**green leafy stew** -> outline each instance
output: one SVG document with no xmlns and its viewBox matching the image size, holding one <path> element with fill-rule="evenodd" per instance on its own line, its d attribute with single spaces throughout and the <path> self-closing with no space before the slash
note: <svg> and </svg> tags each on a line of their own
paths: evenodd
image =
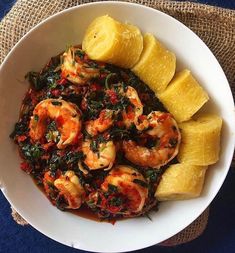
<svg viewBox="0 0 235 253">
<path fill-rule="evenodd" d="M 135 104 L 126 94 L 128 87 L 134 88 L 142 105 L 143 112 L 137 120 L 144 121 L 149 113 L 156 111 L 167 112 L 150 88 L 137 78 L 130 70 L 103 63 L 90 60 L 84 52 L 77 47 L 73 52 L 73 61 L 70 68 L 76 67 L 77 74 L 65 74 L 65 60 L 62 54 L 52 58 L 46 66 L 39 72 L 29 72 L 26 76 L 30 86 L 23 100 L 19 119 L 10 136 L 18 146 L 20 155 L 22 159 L 21 169 L 32 176 L 36 182 L 45 193 L 53 205 L 64 211 L 75 211 L 79 214 L 89 213 L 101 220 L 111 220 L 119 218 L 147 215 L 150 210 L 157 210 L 158 204 L 154 194 L 162 174 L 170 163 L 176 163 L 175 159 L 158 169 L 149 167 L 136 165 L 127 159 L 122 147 L 124 141 L 131 141 L 148 149 L 155 147 L 159 142 L 158 138 L 152 138 L 147 132 L 151 127 L 139 130 L 136 126 L 133 116 L 136 112 Z M 68 143 L 61 148 L 57 145 L 65 131 L 71 131 L 65 128 L 65 123 L 58 123 L 59 114 L 63 111 L 68 119 L 74 121 L 76 116 L 66 115 L 67 111 L 61 109 L 64 104 L 64 101 L 77 110 L 81 127 L 75 141 Z M 98 169 L 88 165 L 95 163 L 90 156 L 98 160 L 102 158 L 106 145 L 112 141 L 115 148 L 115 158 L 109 166 L 100 165 Z M 130 168 L 132 172 L 126 185 L 111 177 L 118 177 L 114 172 L 115 167 L 120 165 Z M 93 134 L 87 126 L 104 123 L 99 117 L 106 111 L 105 117 L 112 121 L 105 129 L 93 128 L 97 131 Z M 39 103 L 49 99 L 55 109 L 55 117 L 46 107 L 36 114 L 35 111 Z M 32 132 L 40 125 L 44 135 L 39 138 L 33 138 Z M 142 201 L 137 196 L 140 191 L 146 194 L 143 204 L 137 204 Z M 124 123 L 124 115 L 133 115 L 128 124 Z M 86 140 L 89 144 L 89 155 L 82 146 Z M 80 78 L 81 84 L 72 81 L 74 76 Z M 83 72 L 79 73 L 79 66 L 82 66 Z M 132 199 L 130 194 L 134 191 Z M 120 178 L 125 177 L 121 174 Z"/>
</svg>

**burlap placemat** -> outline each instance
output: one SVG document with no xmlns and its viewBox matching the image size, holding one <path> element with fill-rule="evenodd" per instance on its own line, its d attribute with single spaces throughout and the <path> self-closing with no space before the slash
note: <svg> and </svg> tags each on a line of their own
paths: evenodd
<svg viewBox="0 0 235 253">
<path fill-rule="evenodd" d="M 212 51 L 220 63 L 229 81 L 233 94 L 235 94 L 235 66 L 234 62 L 235 56 L 235 11 L 211 6 L 188 2 L 182 2 L 159 0 L 131 0 L 128 2 L 134 2 L 149 6 L 164 12 L 174 17 L 186 25 L 196 33 L 207 45 Z M 79 0 L 69 0 L 65 1 L 61 0 L 30 0 L 18 0 L 11 10 L 0 23 L 0 62 L 2 62 L 9 51 L 24 34 L 41 21 L 49 16 L 67 8 L 81 4 L 95 1 Z M 161 245 L 168 246 L 178 245 L 192 240 L 201 235 L 207 225 L 209 210 L 208 207 L 205 212 L 195 221 L 185 229 L 173 237 L 162 243 Z M 12 215 L 14 219 L 18 224 L 24 225 L 28 223 L 13 210 Z M 235 160 L 233 164 L 235 165 Z"/>
</svg>

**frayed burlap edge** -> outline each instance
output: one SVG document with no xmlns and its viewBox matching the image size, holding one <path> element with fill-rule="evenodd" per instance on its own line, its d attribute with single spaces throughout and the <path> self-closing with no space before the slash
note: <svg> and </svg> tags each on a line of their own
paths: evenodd
<svg viewBox="0 0 235 253">
<path fill-rule="evenodd" d="M 233 61 L 235 57 L 235 37 L 234 33 L 235 29 L 235 11 L 189 2 L 180 2 L 159 0 L 130 0 L 129 2 L 139 3 L 144 5 L 149 6 L 164 12 L 174 17 L 186 25 L 199 35 L 202 39 L 209 47 L 218 59 L 226 74 L 233 92 L 235 87 L 235 67 Z M 50 16 L 64 9 L 80 4 L 95 1 L 78 0 L 74 1 L 70 0 L 66 1 L 60 0 L 46 0 L 42 1 L 32 0 L 18 0 L 12 9 L 0 23 L 0 62 L 2 62 L 10 50 L 22 36 L 28 32 L 33 27 L 41 21 Z M 173 246 L 188 242 L 198 237 L 204 230 L 207 224 L 209 209 L 207 208 L 201 216 L 185 229 L 173 237 L 159 245 L 166 246 Z M 23 225 L 29 224 L 12 208 L 12 217 L 18 224 Z"/>
<path fill-rule="evenodd" d="M 167 240 L 159 244 L 161 246 L 175 246 L 177 245 L 186 243 L 191 241 L 199 237 L 204 231 L 207 225 L 209 214 L 209 208 L 207 208 L 198 218 L 183 230 Z M 194 232 L 197 231 L 197 233 Z"/>
<path fill-rule="evenodd" d="M 23 226 L 28 225 L 28 222 L 21 217 L 14 209 L 14 208 L 11 207 L 12 212 L 11 213 L 11 214 L 13 218 L 16 223 Z"/>
</svg>

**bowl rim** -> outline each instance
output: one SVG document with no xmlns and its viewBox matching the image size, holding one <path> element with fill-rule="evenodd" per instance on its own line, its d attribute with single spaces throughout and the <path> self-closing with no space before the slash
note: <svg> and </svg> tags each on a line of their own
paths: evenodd
<svg viewBox="0 0 235 253">
<path fill-rule="evenodd" d="M 16 50 L 20 44 L 25 42 L 23 41 L 30 36 L 32 32 L 37 30 L 37 29 L 56 17 L 72 11 L 76 9 L 85 8 L 91 5 L 105 5 L 109 4 L 120 5 L 126 5 L 135 6 L 147 9 L 155 12 L 159 15 L 167 16 L 168 18 L 182 26 L 190 33 L 197 37 L 198 41 L 205 46 L 206 46 L 207 50 L 216 61 L 220 68 L 224 77 L 224 81 L 226 81 L 228 86 L 234 108 L 234 101 L 231 89 L 226 76 L 220 64 L 217 59 L 208 47 L 197 34 L 192 31 L 192 30 L 182 23 L 175 18 L 163 12 L 148 6 L 138 3 L 127 2 L 121 1 L 97 1 L 95 2 L 85 3 L 68 8 L 58 12 L 46 18 L 33 27 L 24 35 L 18 41 L 7 54 L 0 66 L 0 76 L 12 53 Z M 217 188 L 207 201 L 207 204 L 202 207 L 200 211 L 194 217 L 187 225 L 184 224 L 179 228 L 177 233 L 184 229 L 200 216 L 202 213 L 210 204 L 216 196 L 221 188 L 221 187 L 225 180 L 232 162 L 235 145 L 235 136 L 234 134 L 233 143 L 233 151 L 231 149 L 227 159 L 227 162 L 229 165 L 225 172 L 224 177 L 221 181 Z M 70 243 L 63 241 L 59 241 L 55 236 L 48 233 L 46 234 L 40 229 L 36 226 L 34 226 L 34 222 L 31 223 L 26 217 L 27 215 L 21 213 L 15 205 L 11 201 L 8 197 L 6 192 L 4 191 L 4 187 L 1 187 L 1 176 L 0 179 L 0 189 L 2 190 L 3 194 L 14 209 L 32 226 L 38 231 L 43 234 L 52 239 L 60 243 L 71 247 Z M 131 250 L 137 250 L 152 246 L 157 243 L 144 245 L 140 248 L 134 248 Z M 177 234 L 172 231 L 166 239 L 167 239 Z M 90 250 L 86 247 L 79 247 L 79 249 L 84 250 Z M 235 121 L 235 111 L 233 115 Z M 120 252 L 127 252 L 125 250 Z M 98 251 L 92 251 L 95 252 L 100 252 Z M 116 252 L 115 250 L 111 252 Z"/>
</svg>

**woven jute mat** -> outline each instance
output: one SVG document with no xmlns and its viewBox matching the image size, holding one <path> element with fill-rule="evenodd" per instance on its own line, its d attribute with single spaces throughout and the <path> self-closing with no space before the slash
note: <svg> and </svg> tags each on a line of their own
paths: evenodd
<svg viewBox="0 0 235 253">
<path fill-rule="evenodd" d="M 158 0 L 130 0 L 129 2 L 139 3 L 157 9 L 174 17 L 183 23 L 196 33 L 207 45 L 212 51 L 221 65 L 229 81 L 233 94 L 235 94 L 235 66 L 234 62 L 235 56 L 235 11 L 211 6 L 188 2 L 182 2 Z M 73 6 L 94 1 L 78 0 L 40 0 L 18 0 L 11 10 L 0 23 L 0 62 L 2 62 L 7 54 L 20 38 L 34 26 L 44 19 L 60 11 Z M 209 209 L 207 208 L 194 222 L 181 232 L 161 244 L 165 246 L 173 246 L 188 242 L 198 237 L 205 230 L 208 221 Z M 26 225 L 27 223 L 13 209 L 12 215 L 17 224 Z M 232 166 L 235 165 L 234 161 Z"/>
</svg>

